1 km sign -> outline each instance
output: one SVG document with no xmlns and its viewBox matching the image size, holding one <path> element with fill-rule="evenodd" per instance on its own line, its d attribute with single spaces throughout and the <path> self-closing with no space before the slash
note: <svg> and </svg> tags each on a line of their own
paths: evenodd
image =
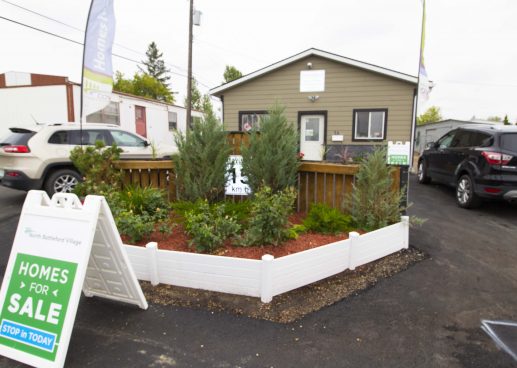
<svg viewBox="0 0 517 368">
<path fill-rule="evenodd" d="M 75 195 L 67 194 L 55 195 L 51 201 L 44 192 L 30 191 L 24 204 L 13 246 L 0 292 L 0 354 L 37 367 L 63 367 L 82 289 L 87 296 L 98 296 L 134 304 L 146 309 L 147 303 L 122 246 L 121 240 L 108 206 L 102 197 L 88 196 L 83 206 Z"/>
</svg>

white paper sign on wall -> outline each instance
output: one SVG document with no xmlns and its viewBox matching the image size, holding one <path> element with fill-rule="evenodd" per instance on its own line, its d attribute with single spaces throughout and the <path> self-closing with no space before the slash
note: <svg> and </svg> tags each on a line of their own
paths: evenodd
<svg viewBox="0 0 517 368">
<path fill-rule="evenodd" d="M 247 182 L 247 177 L 242 176 L 242 159 L 243 159 L 241 155 L 230 155 L 228 165 L 228 167 L 233 167 L 230 171 L 230 175 L 228 176 L 228 180 L 225 187 L 225 195 L 241 195 L 245 196 L 251 194 L 251 190 Z"/>
<path fill-rule="evenodd" d="M 325 91 L 325 70 L 306 70 L 300 72 L 300 92 L 321 92 Z"/>
<path fill-rule="evenodd" d="M 410 151 L 410 142 L 406 142 L 404 143 L 400 142 L 396 142 L 388 141 L 387 159 L 387 163 L 391 165 L 409 165 L 411 156 Z"/>
<path fill-rule="evenodd" d="M 30 191 L 24 203 L 10 256 L 0 292 L 0 354 L 36 367 L 63 367 L 82 289 L 87 296 L 97 296 L 134 304 L 147 310 L 147 303 L 125 252 L 110 210 L 104 198 L 99 196 L 87 196 L 83 206 L 74 194 L 55 194 L 51 201 L 44 191 Z"/>
</svg>

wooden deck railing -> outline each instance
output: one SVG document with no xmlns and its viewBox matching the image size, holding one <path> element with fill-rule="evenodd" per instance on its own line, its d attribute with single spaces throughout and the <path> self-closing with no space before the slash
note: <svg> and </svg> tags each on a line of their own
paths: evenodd
<svg viewBox="0 0 517 368">
<path fill-rule="evenodd" d="M 359 169 L 359 165 L 344 165 L 328 163 L 313 163 L 305 162 L 300 165 L 298 176 L 298 194 L 296 203 L 298 211 L 308 211 L 310 204 L 315 203 L 325 203 L 334 208 L 342 208 L 347 193 L 351 193 L 356 174 Z M 170 201 L 178 200 L 174 166 L 171 161 L 119 161 L 115 163 L 115 167 L 122 170 L 124 184 L 129 184 L 143 186 L 150 186 L 162 189 L 166 192 Z M 400 170 L 396 169 L 394 173 L 393 190 L 400 190 Z M 234 198 L 242 199 L 241 195 Z"/>
</svg>

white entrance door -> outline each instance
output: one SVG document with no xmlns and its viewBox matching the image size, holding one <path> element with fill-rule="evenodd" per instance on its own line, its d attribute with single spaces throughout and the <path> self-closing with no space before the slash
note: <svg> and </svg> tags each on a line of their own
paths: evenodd
<svg viewBox="0 0 517 368">
<path fill-rule="evenodd" d="M 301 119 L 300 146 L 300 150 L 304 155 L 302 160 L 319 161 L 323 160 L 324 146 L 323 148 L 324 140 L 324 115 L 302 115 Z"/>
</svg>

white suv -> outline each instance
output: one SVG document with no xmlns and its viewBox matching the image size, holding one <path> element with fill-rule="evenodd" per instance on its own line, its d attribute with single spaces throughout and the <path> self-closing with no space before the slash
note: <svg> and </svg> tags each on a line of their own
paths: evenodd
<svg viewBox="0 0 517 368">
<path fill-rule="evenodd" d="M 103 141 L 108 147 L 114 143 L 123 150 L 121 154 L 121 159 L 149 159 L 153 158 L 166 159 L 178 151 L 175 146 L 152 145 L 144 138 L 136 134 L 126 131 L 115 125 L 86 123 L 82 128 L 82 143 L 80 125 L 76 123 L 65 123 L 63 124 L 39 125 L 29 128 L 10 128 L 10 133 L 0 141 L 0 175 L 1 185 L 20 190 L 43 189 L 50 195 L 59 192 L 71 192 L 82 176 L 72 164 L 69 157 L 72 149 L 81 144 L 92 145 L 97 141 Z"/>
</svg>

